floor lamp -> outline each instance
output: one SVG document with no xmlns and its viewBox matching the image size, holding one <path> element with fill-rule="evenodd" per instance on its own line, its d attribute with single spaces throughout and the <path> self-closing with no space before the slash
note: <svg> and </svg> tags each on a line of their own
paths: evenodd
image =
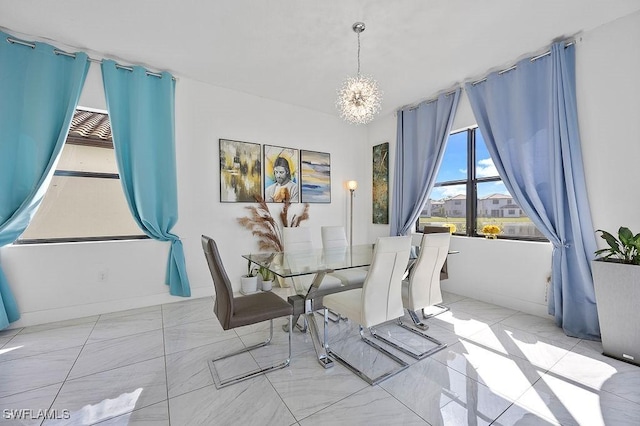
<svg viewBox="0 0 640 426">
<path fill-rule="evenodd" d="M 357 188 L 358 184 L 356 180 L 352 180 L 347 182 L 347 186 L 350 192 L 350 236 L 349 241 L 350 247 L 352 246 L 353 238 L 353 206 L 354 192 Z"/>
</svg>

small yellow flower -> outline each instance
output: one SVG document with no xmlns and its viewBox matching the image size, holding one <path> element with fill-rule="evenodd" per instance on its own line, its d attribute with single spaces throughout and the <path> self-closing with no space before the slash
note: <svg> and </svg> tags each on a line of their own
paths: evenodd
<svg viewBox="0 0 640 426">
<path fill-rule="evenodd" d="M 451 223 L 446 223 L 442 226 L 448 227 L 451 234 L 455 233 L 457 229 L 456 225 Z"/>
<path fill-rule="evenodd" d="M 500 233 L 501 233 L 501 229 L 499 226 L 495 225 L 484 225 L 481 232 L 485 234 L 496 235 Z"/>
</svg>

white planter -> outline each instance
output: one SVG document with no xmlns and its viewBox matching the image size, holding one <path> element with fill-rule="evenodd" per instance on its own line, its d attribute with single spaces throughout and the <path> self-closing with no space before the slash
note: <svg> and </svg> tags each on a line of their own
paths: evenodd
<svg viewBox="0 0 640 426">
<path fill-rule="evenodd" d="M 270 291 L 272 290 L 273 282 L 272 280 L 262 280 L 262 284 L 261 287 L 262 291 Z"/>
<path fill-rule="evenodd" d="M 640 266 L 597 260 L 592 262 L 595 293 L 600 325 L 603 350 L 605 355 L 635 364 L 640 366 Z"/>
<path fill-rule="evenodd" d="M 241 288 L 240 292 L 245 295 L 250 294 L 256 293 L 258 289 L 258 276 L 241 276 Z"/>
</svg>

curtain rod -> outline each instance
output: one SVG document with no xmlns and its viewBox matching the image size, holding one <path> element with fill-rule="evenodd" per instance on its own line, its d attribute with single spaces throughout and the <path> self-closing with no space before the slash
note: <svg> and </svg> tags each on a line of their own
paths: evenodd
<svg viewBox="0 0 640 426">
<path fill-rule="evenodd" d="M 407 110 L 412 110 L 417 109 L 420 105 L 425 104 L 427 104 L 435 102 L 438 100 L 439 95 L 434 98 L 432 98 L 422 101 L 415 103 L 409 104 L 401 107 L 396 110 L 396 113 L 400 111 Z M 457 87 L 448 92 L 445 92 L 443 96 L 448 97 L 454 94 L 455 94 L 459 87 L 458 85 Z"/>
<path fill-rule="evenodd" d="M 32 48 L 33 50 L 36 46 L 35 43 L 28 42 L 17 39 L 11 37 L 7 37 L 6 41 L 12 44 L 17 44 Z M 61 55 L 76 58 L 76 55 L 56 48 L 52 51 L 57 55 Z M 116 68 L 123 69 L 129 71 L 133 71 L 133 68 L 129 66 L 126 66 L 116 63 Z M 162 74 L 146 70 L 146 75 L 161 78 Z M 102 64 L 103 60 L 96 59 L 89 57 L 89 62 L 99 63 Z M 172 80 L 177 80 L 172 75 Z"/>
<path fill-rule="evenodd" d="M 551 50 L 547 51 L 534 57 L 529 58 L 530 62 L 534 62 L 535 61 L 551 54 Z M 501 75 L 508 72 L 516 69 L 518 65 L 514 65 L 510 67 L 497 72 L 497 75 Z M 474 86 L 486 81 L 487 77 L 482 78 L 482 79 L 473 82 L 470 84 Z M 566 48 L 577 43 L 573 40 L 566 43 L 564 47 Z"/>
</svg>

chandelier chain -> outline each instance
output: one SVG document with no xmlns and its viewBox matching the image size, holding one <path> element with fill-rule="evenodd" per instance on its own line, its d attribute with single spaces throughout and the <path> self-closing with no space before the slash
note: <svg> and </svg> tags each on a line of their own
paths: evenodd
<svg viewBox="0 0 640 426">
<path fill-rule="evenodd" d="M 361 75 L 360 74 L 360 32 L 358 32 L 357 35 L 357 42 L 358 46 L 357 53 L 357 76 Z"/>
</svg>

